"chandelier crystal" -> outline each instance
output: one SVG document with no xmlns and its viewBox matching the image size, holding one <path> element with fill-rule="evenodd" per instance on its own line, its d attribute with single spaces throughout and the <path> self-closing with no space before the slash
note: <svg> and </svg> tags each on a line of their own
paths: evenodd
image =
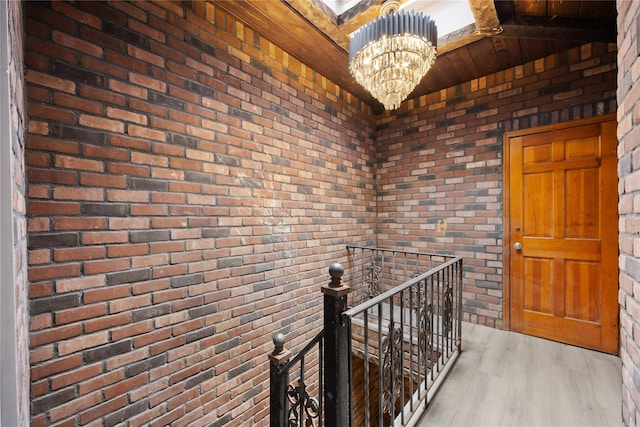
<svg viewBox="0 0 640 427">
<path fill-rule="evenodd" d="M 435 61 L 437 40 L 437 27 L 431 18 L 420 13 L 397 11 L 397 1 L 389 0 L 383 4 L 382 15 L 359 29 L 354 34 L 350 44 L 349 68 L 356 81 L 366 89 L 389 110 L 396 109 L 416 87 Z"/>
</svg>

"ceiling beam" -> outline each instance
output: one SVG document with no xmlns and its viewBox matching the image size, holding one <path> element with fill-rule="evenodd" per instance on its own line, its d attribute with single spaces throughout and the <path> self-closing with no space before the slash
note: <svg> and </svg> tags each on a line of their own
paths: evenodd
<svg viewBox="0 0 640 427">
<path fill-rule="evenodd" d="M 349 36 L 337 26 L 338 17 L 326 6 L 321 1 L 311 0 L 284 0 L 292 9 L 296 11 L 308 21 L 311 25 L 315 26 L 323 32 L 346 52 L 348 52 L 350 40 Z"/>
<path fill-rule="evenodd" d="M 571 42 L 602 42 L 615 43 L 617 35 L 615 25 L 607 21 L 592 21 L 582 20 L 578 21 L 558 18 L 554 19 L 550 19 L 546 17 L 529 17 L 520 16 L 511 19 L 501 24 L 502 32 L 493 36 L 498 37 L 517 38 L 546 40 L 553 40 Z"/>
</svg>

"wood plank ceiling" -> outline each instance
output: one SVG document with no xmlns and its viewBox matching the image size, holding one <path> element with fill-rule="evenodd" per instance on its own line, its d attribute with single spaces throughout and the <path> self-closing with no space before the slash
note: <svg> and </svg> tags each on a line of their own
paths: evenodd
<svg viewBox="0 0 640 427">
<path fill-rule="evenodd" d="M 616 43 L 616 11 L 615 0 L 468 0 L 476 22 L 470 26 L 438 39 L 438 56 L 433 66 L 409 98 L 413 98 L 534 60 L 590 42 Z M 349 34 L 379 15 L 381 0 L 362 0 L 341 15 L 337 15 L 319 0 L 208 0 L 227 12 L 322 75 L 326 77 L 370 105 L 376 113 L 382 113 L 383 107 L 353 79 L 348 70 Z"/>
</svg>

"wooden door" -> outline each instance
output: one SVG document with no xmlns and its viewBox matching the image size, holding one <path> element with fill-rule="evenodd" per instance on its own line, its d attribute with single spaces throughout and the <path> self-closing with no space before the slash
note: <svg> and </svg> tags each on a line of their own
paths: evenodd
<svg viewBox="0 0 640 427">
<path fill-rule="evenodd" d="M 609 116 L 607 122 L 602 119 L 576 122 L 569 127 L 548 127 L 505 135 L 505 243 L 506 295 L 511 311 L 504 315 L 512 330 L 574 345 L 611 353 L 618 354 L 618 307 L 617 302 L 618 280 L 617 257 L 618 252 L 617 209 L 617 154 L 616 124 Z"/>
</svg>

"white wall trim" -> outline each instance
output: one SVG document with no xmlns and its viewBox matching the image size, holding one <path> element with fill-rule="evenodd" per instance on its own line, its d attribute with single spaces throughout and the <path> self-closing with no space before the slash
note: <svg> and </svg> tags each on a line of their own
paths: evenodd
<svg viewBox="0 0 640 427">
<path fill-rule="evenodd" d="M 10 57 L 11 53 L 9 48 L 12 38 L 9 32 L 9 17 L 8 2 L 0 0 L 0 186 L 0 426 L 10 427 L 18 425 L 18 404 L 17 367 L 16 296 L 15 290 L 14 253 L 15 248 L 14 235 L 12 191 L 14 183 L 12 174 L 13 168 L 13 144 L 9 71 Z"/>
</svg>

